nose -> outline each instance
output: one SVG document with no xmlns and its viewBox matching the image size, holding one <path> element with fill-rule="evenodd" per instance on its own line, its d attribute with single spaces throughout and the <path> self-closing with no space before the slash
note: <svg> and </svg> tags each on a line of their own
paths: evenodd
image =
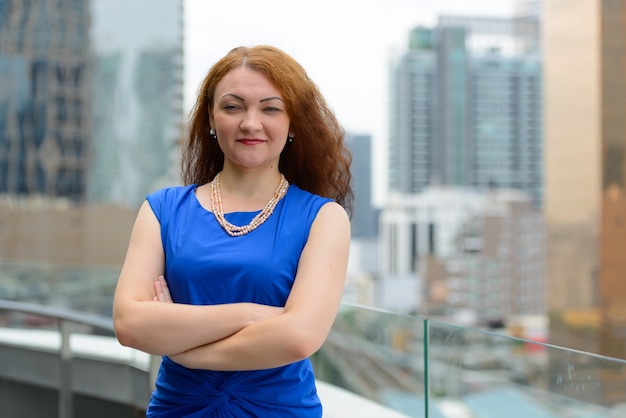
<svg viewBox="0 0 626 418">
<path fill-rule="evenodd" d="M 240 129 L 244 131 L 255 131 L 261 129 L 262 124 L 258 114 L 254 111 L 250 110 L 243 114 L 243 118 L 240 124 Z"/>
</svg>

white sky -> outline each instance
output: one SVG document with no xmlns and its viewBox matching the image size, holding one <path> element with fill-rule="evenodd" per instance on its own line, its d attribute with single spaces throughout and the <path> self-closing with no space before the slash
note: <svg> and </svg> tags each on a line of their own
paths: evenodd
<svg viewBox="0 0 626 418">
<path fill-rule="evenodd" d="M 211 65 L 234 47 L 268 44 L 281 48 L 301 63 L 318 86 L 335 112 L 340 122 L 348 132 L 373 135 L 374 177 L 383 185 L 385 176 L 387 105 L 387 69 L 389 58 L 406 49 L 409 31 L 417 25 L 432 25 L 439 14 L 499 16 L 512 14 L 514 0 L 318 0 L 314 1 L 282 0 L 246 0 L 230 1 L 184 0 L 185 50 L 185 105 L 188 110 L 195 99 L 197 88 Z M 384 192 L 379 184 L 375 189 L 375 200 L 379 200 Z"/>
</svg>

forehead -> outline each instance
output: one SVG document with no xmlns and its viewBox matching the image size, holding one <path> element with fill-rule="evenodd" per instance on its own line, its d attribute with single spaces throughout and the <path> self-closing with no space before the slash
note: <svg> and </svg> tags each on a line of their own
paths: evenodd
<svg viewBox="0 0 626 418">
<path fill-rule="evenodd" d="M 264 98 L 272 96 L 278 97 L 282 97 L 279 90 L 277 89 L 266 75 L 258 71 L 245 67 L 236 67 L 225 75 L 216 86 L 216 92 L 215 96 L 218 101 L 224 94 L 235 94 L 240 97 L 253 97 Z"/>
</svg>

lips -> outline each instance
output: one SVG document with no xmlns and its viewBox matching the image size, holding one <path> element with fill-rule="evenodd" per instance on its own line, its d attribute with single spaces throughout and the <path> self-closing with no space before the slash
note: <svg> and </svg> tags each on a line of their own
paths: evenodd
<svg viewBox="0 0 626 418">
<path fill-rule="evenodd" d="M 259 139 L 241 139 L 237 141 L 245 145 L 256 145 L 264 142 L 263 140 Z"/>
</svg>

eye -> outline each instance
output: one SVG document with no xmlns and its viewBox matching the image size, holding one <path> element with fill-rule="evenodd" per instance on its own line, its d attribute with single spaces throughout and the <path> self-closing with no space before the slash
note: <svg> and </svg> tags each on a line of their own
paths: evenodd
<svg viewBox="0 0 626 418">
<path fill-rule="evenodd" d="M 269 113 L 281 112 L 283 110 L 277 107 L 269 106 L 263 109 Z"/>
<path fill-rule="evenodd" d="M 236 111 L 240 109 L 241 107 L 235 104 L 226 104 L 222 106 L 223 109 L 227 111 Z"/>
</svg>

